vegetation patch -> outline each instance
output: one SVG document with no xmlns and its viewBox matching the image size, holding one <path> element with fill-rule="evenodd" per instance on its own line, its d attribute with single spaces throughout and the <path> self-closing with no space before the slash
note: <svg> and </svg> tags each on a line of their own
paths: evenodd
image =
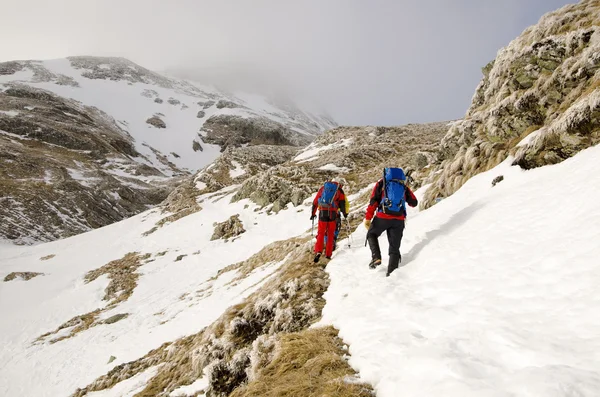
<svg viewBox="0 0 600 397">
<path fill-rule="evenodd" d="M 286 240 L 271 245 L 251 259 L 233 267 L 247 273 L 253 268 L 275 261 L 283 255 L 286 260 L 269 281 L 240 304 L 230 308 L 213 324 L 200 332 L 166 344 L 138 360 L 117 367 L 85 388 L 77 390 L 73 396 L 84 396 L 93 391 L 104 390 L 153 366 L 159 366 L 158 372 L 136 396 L 166 396 L 178 387 L 191 384 L 205 373 L 208 377 L 209 386 L 205 393 L 209 396 L 228 396 L 241 387 L 247 387 L 245 393 L 260 393 L 273 376 L 284 376 L 287 382 L 292 381 L 298 382 L 298 390 L 313 382 L 315 394 L 300 394 L 305 395 L 346 395 L 367 396 L 371 394 L 369 386 L 345 381 L 354 374 L 344 359 L 345 348 L 331 327 L 307 331 L 309 326 L 319 320 L 324 303 L 323 294 L 330 283 L 323 264 L 314 264 L 308 251 L 309 237 Z M 294 358 L 296 350 L 305 348 L 306 352 Z M 290 384 L 290 394 L 295 388 Z"/>
<path fill-rule="evenodd" d="M 40 258 L 41 261 L 45 261 L 53 258 L 56 256 L 55 254 L 51 254 Z"/>
<path fill-rule="evenodd" d="M 126 318 L 128 314 L 117 314 L 105 320 L 99 320 L 99 316 L 103 313 L 116 307 L 122 302 L 126 301 L 133 293 L 139 278 L 138 268 L 144 264 L 141 262 L 150 258 L 150 254 L 128 253 L 123 258 L 112 261 L 98 269 L 88 272 L 84 279 L 86 283 L 92 282 L 102 275 L 107 275 L 110 280 L 109 284 L 105 290 L 104 300 L 109 301 L 107 306 L 82 315 L 76 316 L 60 326 L 55 330 L 44 334 L 37 338 L 35 342 L 40 343 L 47 341 L 54 343 L 73 337 L 79 333 L 97 325 L 104 324 L 111 324 Z M 56 338 L 48 339 L 53 336 Z"/>
<path fill-rule="evenodd" d="M 44 273 L 34 272 L 10 272 L 4 279 L 5 282 L 11 281 L 16 279 L 19 278 L 26 281 L 30 280 L 35 277 L 39 276 L 44 275 Z"/>
<path fill-rule="evenodd" d="M 275 358 L 264 367 L 256 369 L 256 378 L 234 391 L 230 397 L 281 397 L 306 396 L 371 397 L 375 395 L 371 385 L 355 381 L 356 373 L 349 365 L 345 358 L 347 354 L 347 347 L 338 336 L 338 331 L 329 325 L 328 327 L 309 329 L 300 332 L 288 334 L 282 334 L 275 343 Z"/>
</svg>

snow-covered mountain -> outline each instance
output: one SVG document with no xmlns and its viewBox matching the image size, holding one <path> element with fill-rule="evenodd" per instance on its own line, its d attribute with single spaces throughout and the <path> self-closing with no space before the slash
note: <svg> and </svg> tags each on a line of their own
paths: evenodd
<svg viewBox="0 0 600 397">
<path fill-rule="evenodd" d="M 246 93 L 223 93 L 215 89 L 160 75 L 122 58 L 72 57 L 48 61 L 15 61 L 0 64 L 0 171 L 6 184 L 2 192 L 0 213 L 5 221 L 0 228 L 0 237 L 22 243 L 53 240 L 103 226 L 140 212 L 162 201 L 177 180 L 171 180 L 195 171 L 213 162 L 225 148 L 262 144 L 303 146 L 335 124 L 330 118 L 305 112 L 287 102 L 280 105 L 260 96 Z"/>
<path fill-rule="evenodd" d="M 567 49 L 578 55 L 555 70 L 548 81 L 547 57 L 523 57 L 520 65 L 497 61 L 486 76 L 464 121 L 395 127 L 337 127 L 298 151 L 288 144 L 245 146 L 235 132 L 218 159 L 185 178 L 160 207 L 88 233 L 32 247 L 0 245 L 0 396 L 234 396 L 431 396 L 596 397 L 600 386 L 600 296 L 598 292 L 600 244 L 600 178 L 596 177 L 600 153 L 597 139 L 600 128 L 596 102 L 598 73 L 592 48 L 598 38 L 597 1 L 586 0 L 548 15 L 516 41 L 533 43 L 519 55 L 570 39 Z M 361 224 L 371 189 L 384 166 L 404 166 L 424 208 L 410 209 L 401 249 L 402 266 L 387 279 L 384 269 L 369 270 L 370 251 L 364 245 L 366 230 Z M 309 217 L 315 191 L 326 177 L 344 176 L 351 212 L 331 262 L 312 262 L 313 233 Z M 514 89 L 519 71 L 559 86 L 559 102 L 551 102 L 549 90 L 539 102 L 527 102 L 528 88 Z M 97 145 L 128 151 L 126 143 L 107 134 Z M 523 117 L 524 104 L 548 117 L 543 120 Z M 583 69 L 564 80 L 568 63 Z M 208 139 L 224 140 L 218 127 Z M 506 130 L 507 126 L 518 126 L 519 134 Z M 379 239 L 385 253 L 387 240 Z"/>
</svg>

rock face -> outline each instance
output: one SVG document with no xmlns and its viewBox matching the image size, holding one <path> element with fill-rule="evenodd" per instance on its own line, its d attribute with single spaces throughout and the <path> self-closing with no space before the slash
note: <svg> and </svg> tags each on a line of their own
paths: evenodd
<svg viewBox="0 0 600 397">
<path fill-rule="evenodd" d="M 170 188 L 166 182 L 151 185 L 143 181 L 148 177 L 159 177 L 163 174 L 158 170 L 133 159 L 141 156 L 136 150 L 130 137 L 118 127 L 112 118 L 97 110 L 57 96 L 49 92 L 23 85 L 13 85 L 0 95 L 0 216 L 3 220 L 0 224 L 0 236 L 18 243 L 28 243 L 36 241 L 48 241 L 69 236 L 112 223 L 135 214 L 161 202 L 167 195 Z"/>
<path fill-rule="evenodd" d="M 337 176 L 343 176 L 348 182 L 347 190 L 353 192 L 378 180 L 384 167 L 397 166 L 404 168 L 414 181 L 412 186 L 416 188 L 430 176 L 430 162 L 434 161 L 440 141 L 447 129 L 447 123 L 434 123 L 421 125 L 408 125 L 400 127 L 340 127 L 332 130 L 301 151 L 292 159 L 249 178 L 244 182 L 233 198 L 234 201 L 248 198 L 261 207 L 273 205 L 272 209 L 277 212 L 289 203 L 298 205 L 315 192 L 326 179 Z"/>
<path fill-rule="evenodd" d="M 232 216 L 227 220 L 221 223 L 215 224 L 215 230 L 211 238 L 211 241 L 219 239 L 229 239 L 240 235 L 245 232 L 245 230 L 241 221 L 238 214 Z"/>
<path fill-rule="evenodd" d="M 207 135 L 202 139 L 208 143 L 220 145 L 223 150 L 230 146 L 238 147 L 245 144 L 252 145 L 278 145 L 301 146 L 310 143 L 311 139 L 305 135 L 293 131 L 289 128 L 280 123 L 264 118 L 253 118 L 251 119 L 238 116 L 226 115 L 211 116 L 206 122 L 202 129 Z"/>
<path fill-rule="evenodd" d="M 438 167 L 441 172 L 426 197 L 425 207 L 435 204 L 436 199 L 446 197 L 453 193 L 474 175 L 497 165 L 509 155 L 515 156 L 514 164 L 526 169 L 557 163 L 600 141 L 600 2 L 593 0 L 584 0 L 578 4 L 566 6 L 543 17 L 538 24 L 530 28 L 498 53 L 498 57 L 483 69 L 484 76 L 473 98 L 472 104 L 464 119 L 452 125 L 442 142 Z"/>
<path fill-rule="evenodd" d="M 235 148 L 229 146 L 215 162 L 198 173 L 194 178 L 196 185 L 200 187 L 202 192 L 214 192 L 228 186 L 241 183 L 251 177 L 265 171 L 274 166 L 284 163 L 292 158 L 299 148 L 290 146 L 259 145 Z"/>
</svg>

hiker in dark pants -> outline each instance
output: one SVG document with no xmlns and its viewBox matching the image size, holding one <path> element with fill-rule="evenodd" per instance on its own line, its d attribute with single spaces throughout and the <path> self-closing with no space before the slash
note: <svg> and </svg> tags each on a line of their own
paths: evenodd
<svg viewBox="0 0 600 397">
<path fill-rule="evenodd" d="M 373 260 L 369 263 L 369 268 L 375 268 L 381 264 L 381 253 L 378 241 L 379 236 L 385 231 L 387 235 L 389 244 L 389 259 L 387 276 L 397 269 L 401 260 L 400 247 L 405 225 L 406 213 L 406 203 L 412 207 L 418 206 L 418 201 L 414 194 L 406 184 L 406 178 L 401 168 L 385 168 L 384 177 L 378 181 L 373 189 L 369 205 L 366 212 L 365 221 L 365 226 L 368 230 L 367 237 Z"/>
</svg>

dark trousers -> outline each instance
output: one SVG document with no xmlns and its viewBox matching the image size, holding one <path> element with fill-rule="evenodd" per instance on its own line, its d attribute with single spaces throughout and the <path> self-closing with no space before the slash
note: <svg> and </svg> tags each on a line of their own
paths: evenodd
<svg viewBox="0 0 600 397">
<path fill-rule="evenodd" d="M 384 231 L 387 232 L 387 236 L 389 244 L 389 248 L 388 252 L 389 256 L 388 270 L 388 274 L 397 269 L 401 259 L 400 250 L 401 240 L 402 240 L 405 224 L 404 220 L 392 219 L 384 219 L 375 217 L 372 222 L 369 230 L 367 234 L 367 238 L 373 259 L 381 259 L 381 253 L 378 239 Z"/>
</svg>

